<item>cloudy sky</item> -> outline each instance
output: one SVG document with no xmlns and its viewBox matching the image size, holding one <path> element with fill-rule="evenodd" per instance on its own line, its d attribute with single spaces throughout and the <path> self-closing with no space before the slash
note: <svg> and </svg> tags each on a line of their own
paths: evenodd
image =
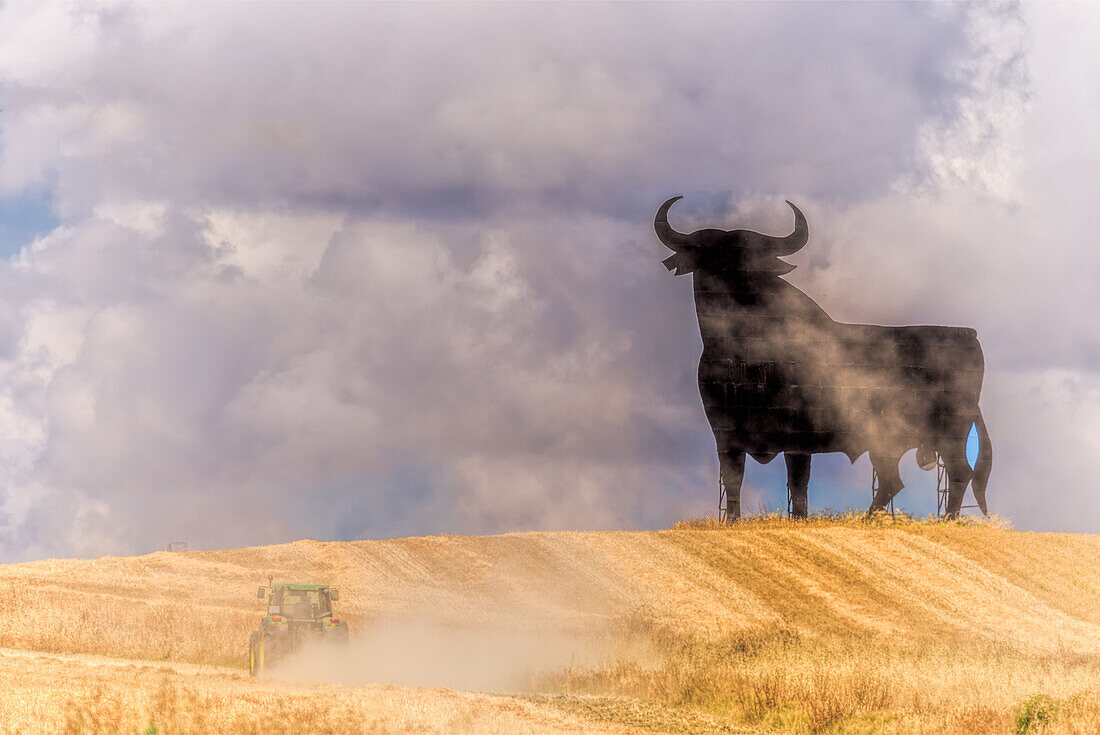
<svg viewBox="0 0 1100 735">
<path fill-rule="evenodd" d="M 0 4 L 0 381 L 0 560 L 151 551 L 177 539 L 205 548 L 286 541 L 536 529 L 653 528 L 716 511 L 717 458 L 695 384 L 700 344 L 688 278 L 666 273 L 651 217 L 668 195 L 684 194 L 673 224 L 789 232 L 791 198 L 810 219 L 810 240 L 788 278 L 841 321 L 975 326 L 986 353 L 987 373 L 982 403 L 996 450 L 989 505 L 1022 529 L 1100 531 L 1100 496 L 1092 469 L 1100 456 L 1100 266 L 1095 219 L 1100 201 L 1100 60 L 1094 46 L 1100 13 L 1086 5 L 877 4 L 248 5 Z M 865 507 L 870 498 L 870 463 L 824 454 L 815 458 L 810 507 Z M 749 510 L 785 503 L 783 464 L 749 461 L 743 503 Z M 905 457 L 899 506 L 918 514 L 934 510 L 934 484 Z"/>
</svg>

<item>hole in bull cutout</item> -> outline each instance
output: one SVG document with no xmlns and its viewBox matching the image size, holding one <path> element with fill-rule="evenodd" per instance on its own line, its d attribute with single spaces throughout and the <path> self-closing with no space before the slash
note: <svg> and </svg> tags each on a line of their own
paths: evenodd
<svg viewBox="0 0 1100 735">
<path fill-rule="evenodd" d="M 976 424 L 972 424 L 966 443 L 966 458 L 971 469 L 975 469 L 979 453 L 979 441 L 978 432 Z"/>
</svg>

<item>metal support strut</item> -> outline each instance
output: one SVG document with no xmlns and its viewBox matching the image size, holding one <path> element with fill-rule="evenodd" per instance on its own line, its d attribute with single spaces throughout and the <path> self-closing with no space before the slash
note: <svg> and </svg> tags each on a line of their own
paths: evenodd
<svg viewBox="0 0 1100 735">
<path fill-rule="evenodd" d="M 720 469 L 718 482 L 719 492 L 719 507 L 718 518 L 720 523 L 724 523 L 729 520 L 726 505 L 726 498 L 727 494 L 723 476 Z"/>
<path fill-rule="evenodd" d="M 945 464 L 941 455 L 937 451 L 936 456 L 936 470 L 937 484 L 936 488 L 937 498 L 937 520 L 945 519 L 948 502 L 949 484 Z"/>
</svg>

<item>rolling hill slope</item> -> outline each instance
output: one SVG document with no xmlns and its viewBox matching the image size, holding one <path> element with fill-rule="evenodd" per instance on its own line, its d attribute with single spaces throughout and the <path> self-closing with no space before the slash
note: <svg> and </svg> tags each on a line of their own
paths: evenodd
<svg viewBox="0 0 1100 735">
<path fill-rule="evenodd" d="M 891 730 L 943 729 L 945 723 L 925 715 L 902 679 L 931 677 L 926 696 L 957 697 L 942 708 L 959 727 L 996 730 L 1011 722 L 1020 701 L 1037 692 L 1051 696 L 1065 717 L 1072 699 L 1100 689 L 1100 536 L 1008 532 L 988 525 L 747 522 L 728 529 L 679 529 L 657 532 L 527 533 L 480 537 L 451 536 L 337 543 L 302 541 L 276 546 L 85 560 L 48 560 L 0 567 L 0 676 L 19 676 L 29 651 L 58 671 L 101 668 L 113 658 L 187 679 L 189 687 L 220 676 L 240 689 L 284 687 L 270 697 L 309 697 L 293 687 L 328 687 L 349 712 L 383 711 L 401 696 L 370 688 L 389 684 L 592 694 L 667 707 L 665 713 L 640 722 L 610 714 L 583 697 L 461 695 L 483 702 L 469 711 L 501 710 L 500 720 L 470 720 L 470 728 L 508 731 L 590 729 L 826 729 L 869 717 Z M 254 592 L 269 573 L 277 580 L 325 582 L 341 590 L 338 612 L 360 636 L 354 664 L 326 665 L 314 676 L 329 682 L 249 682 L 243 672 L 247 637 L 263 609 Z M 813 691 L 814 677 L 832 666 L 841 678 L 864 669 L 887 673 L 876 683 L 894 691 L 884 702 L 857 702 L 826 723 L 782 698 Z M 433 730 L 429 719 L 358 720 L 350 715 L 336 729 Z M 770 670 L 790 689 L 754 710 L 742 695 Z M 129 717 L 156 719 L 155 690 L 133 701 Z M 703 646 L 680 664 L 696 673 L 667 681 L 672 661 L 685 645 Z M 77 698 L 55 724 L 73 730 L 89 711 Z M 247 714 L 226 711 L 234 731 L 249 730 Z M 430 699 L 442 690 L 397 690 Z M 965 680 L 988 692 L 957 692 Z M 1073 722 L 1094 723 L 1086 706 Z M 184 663 L 208 668 L 183 676 Z M 369 690 L 373 706 L 352 701 Z M 109 677 L 95 685 L 109 691 Z"/>
</svg>

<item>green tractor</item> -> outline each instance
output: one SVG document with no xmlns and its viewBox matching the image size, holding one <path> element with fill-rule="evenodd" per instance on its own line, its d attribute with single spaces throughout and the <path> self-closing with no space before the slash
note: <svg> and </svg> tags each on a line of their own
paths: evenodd
<svg viewBox="0 0 1100 735">
<path fill-rule="evenodd" d="M 249 672 L 254 676 L 305 644 L 315 643 L 344 645 L 348 640 L 348 627 L 346 621 L 333 616 L 331 603 L 338 600 L 338 591 L 325 585 L 297 584 L 286 583 L 272 584 L 269 576 L 269 585 L 259 587 L 257 597 L 268 601 L 267 615 L 262 618 L 258 629 L 249 635 Z"/>
</svg>

